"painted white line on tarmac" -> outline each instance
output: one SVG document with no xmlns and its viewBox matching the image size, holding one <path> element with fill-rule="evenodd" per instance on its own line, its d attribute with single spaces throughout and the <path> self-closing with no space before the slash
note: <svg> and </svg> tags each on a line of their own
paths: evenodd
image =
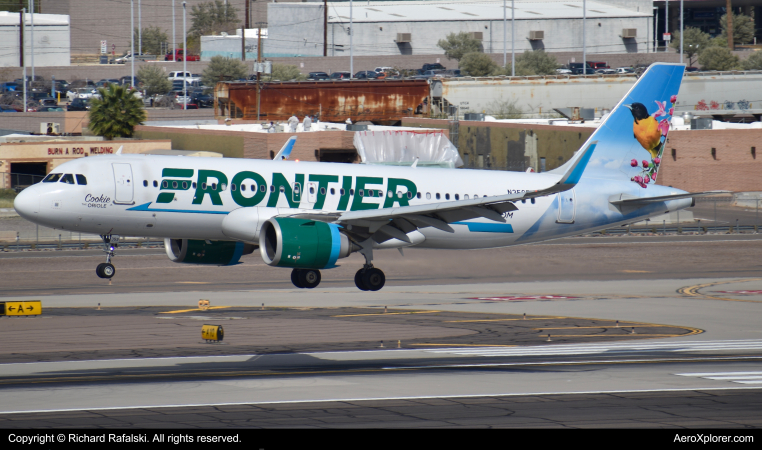
<svg viewBox="0 0 762 450">
<path fill-rule="evenodd" d="M 88 411 L 100 411 L 169 408 L 185 408 L 211 406 L 217 407 L 224 406 L 259 405 L 294 404 L 306 404 L 332 402 L 358 402 L 369 401 L 402 400 L 448 399 L 471 398 L 504 397 L 538 396 L 555 395 L 595 395 L 641 393 L 657 393 L 705 391 L 752 390 L 759 390 L 759 387 L 733 387 L 702 387 L 667 389 L 619 390 L 585 391 L 559 391 L 516 393 L 475 394 L 427 396 L 399 396 L 356 398 L 331 398 L 307 400 L 292 400 L 257 402 L 200 403 L 161 405 L 150 405 L 115 407 L 74 408 L 19 411 L 4 411 L 0 410 L 0 414 L 19 414 L 42 413 Z"/>
</svg>

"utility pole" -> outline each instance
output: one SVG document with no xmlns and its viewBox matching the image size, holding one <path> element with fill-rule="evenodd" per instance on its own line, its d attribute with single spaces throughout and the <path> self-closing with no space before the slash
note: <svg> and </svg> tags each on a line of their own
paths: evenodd
<svg viewBox="0 0 762 450">
<path fill-rule="evenodd" d="M 350 43 L 350 81 L 354 77 L 353 64 L 353 26 L 353 13 L 352 15 L 353 10 L 352 6 L 353 6 L 352 0 L 349 1 L 350 5 Z"/>
<path fill-rule="evenodd" d="M 726 0 L 727 31 L 728 47 L 732 52 L 734 48 L 733 32 L 732 11 L 732 7 L 731 0 Z M 755 13 L 756 15 L 756 8 Z"/>
<path fill-rule="evenodd" d="M 175 21 L 175 0 L 172 0 L 172 61 L 176 63 L 176 42 Z"/>
<path fill-rule="evenodd" d="M 583 65 L 582 70 L 583 75 L 587 75 L 586 47 L 586 2 L 587 1 L 583 0 L 583 20 L 582 24 L 583 46 L 583 52 L 582 63 Z"/>
<path fill-rule="evenodd" d="M 20 67 L 25 67 L 24 60 L 24 19 L 23 4 L 23 0 L 19 0 L 20 27 L 19 28 L 20 52 L 20 64 L 19 62 Z"/>
<path fill-rule="evenodd" d="M 34 52 L 34 0 L 30 0 L 30 18 L 31 22 L 30 33 L 31 33 L 30 38 L 30 54 L 32 74 L 31 73 L 32 79 L 32 83 L 34 82 L 35 78 Z"/>
<path fill-rule="evenodd" d="M 323 35 L 324 39 L 323 52 L 323 56 L 326 57 L 327 55 L 327 20 L 328 16 L 327 9 L 327 0 L 324 0 L 324 31 Z"/>
<path fill-rule="evenodd" d="M 249 0 L 245 0 L 245 19 L 242 25 L 242 46 L 241 44 L 242 53 L 241 62 L 246 60 L 245 37 L 245 33 L 246 29 L 250 27 L 249 18 Z"/>
<path fill-rule="evenodd" d="M 680 0 L 680 63 L 683 64 L 684 44 L 684 9 L 683 0 Z"/>
<path fill-rule="evenodd" d="M 255 64 L 257 77 L 256 79 L 257 85 L 257 120 L 260 121 L 260 112 L 261 90 L 260 80 L 261 74 L 261 63 L 262 59 L 261 42 L 261 36 L 262 26 L 261 21 L 258 25 L 257 55 L 257 63 Z"/>
<path fill-rule="evenodd" d="M 24 82 L 23 95 L 23 112 L 27 112 L 27 87 L 28 85 L 26 71 L 26 66 L 23 59 L 23 42 L 24 28 L 25 24 L 24 19 L 26 12 L 25 8 L 21 8 L 20 12 L 22 19 L 21 25 L 22 39 L 22 55 L 23 77 Z"/>
<path fill-rule="evenodd" d="M 142 55 L 142 19 L 141 0 L 138 0 L 138 19 L 139 25 L 138 24 L 139 31 L 138 29 L 139 38 L 138 53 Z M 135 57 L 133 54 L 132 58 L 134 59 Z"/>
<path fill-rule="evenodd" d="M 669 0 L 665 0 L 665 29 L 664 33 L 665 35 L 669 34 L 669 21 L 668 23 L 669 18 L 668 5 Z M 669 46 L 670 41 L 665 40 L 665 52 L 668 52 Z"/>
<path fill-rule="evenodd" d="M 130 51 L 131 57 L 131 87 L 135 87 L 134 72 L 134 61 L 135 61 L 134 42 L 134 0 L 131 0 L 131 47 Z"/>
<path fill-rule="evenodd" d="M 504 11 L 503 18 L 503 67 L 505 68 L 507 65 L 507 9 L 506 0 L 503 0 L 503 13 Z"/>
</svg>

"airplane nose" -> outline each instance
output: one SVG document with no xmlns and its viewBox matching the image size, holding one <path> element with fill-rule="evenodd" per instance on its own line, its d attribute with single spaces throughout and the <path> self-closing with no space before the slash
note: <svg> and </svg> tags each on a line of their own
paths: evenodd
<svg viewBox="0 0 762 450">
<path fill-rule="evenodd" d="M 20 215 L 26 219 L 30 220 L 39 212 L 39 196 L 35 193 L 33 188 L 31 187 L 25 189 L 18 194 L 14 200 L 14 208 Z"/>
</svg>

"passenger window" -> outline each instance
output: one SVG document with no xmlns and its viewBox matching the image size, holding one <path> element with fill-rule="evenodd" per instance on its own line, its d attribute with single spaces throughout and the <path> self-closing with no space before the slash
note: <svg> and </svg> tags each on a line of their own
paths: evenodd
<svg viewBox="0 0 762 450">
<path fill-rule="evenodd" d="M 459 200 L 459 194 L 454 194 L 454 196 L 455 200 Z"/>
<path fill-rule="evenodd" d="M 43 179 L 43 182 L 49 183 L 53 183 L 59 181 L 61 174 L 59 173 L 52 173 Z"/>
<path fill-rule="evenodd" d="M 173 189 L 177 189 L 178 187 L 178 183 L 177 181 L 173 181 L 172 183 L 172 187 Z"/>
<path fill-rule="evenodd" d="M 320 194 L 322 195 L 326 195 L 326 190 L 323 186 L 323 188 L 320 188 Z"/>
<path fill-rule="evenodd" d="M 359 190 L 359 196 L 362 197 L 364 196 L 364 190 Z"/>
<path fill-rule="evenodd" d="M 183 181 L 182 183 L 182 187 L 183 189 L 187 189 L 188 187 L 188 186 L 187 182 Z"/>
<path fill-rule="evenodd" d="M 275 190 L 275 187 L 276 186 L 272 185 L 270 187 L 270 191 L 272 194 Z"/>
<path fill-rule="evenodd" d="M 340 188 L 339 193 L 342 196 L 346 195 L 345 194 L 345 190 L 342 188 Z"/>
<path fill-rule="evenodd" d="M 429 193 L 426 194 L 426 199 L 429 200 L 431 199 L 431 194 Z"/>
<path fill-rule="evenodd" d="M 75 184 L 73 175 L 71 174 L 64 174 L 60 181 L 60 182 L 68 184 Z"/>
<path fill-rule="evenodd" d="M 441 199 L 441 197 L 439 193 L 436 193 L 436 198 L 437 200 Z"/>
<path fill-rule="evenodd" d="M 194 190 L 197 186 L 196 182 L 192 182 L 192 188 L 194 188 Z"/>
<path fill-rule="evenodd" d="M 153 182 L 153 187 L 158 187 L 158 183 L 155 179 Z M 195 188 L 195 184 L 194 182 L 194 186 Z"/>
<path fill-rule="evenodd" d="M 213 191 L 216 191 L 217 189 L 217 183 L 212 183 L 211 187 Z"/>
<path fill-rule="evenodd" d="M 411 191 L 408 191 L 407 194 L 408 199 L 412 199 L 413 196 Z"/>
<path fill-rule="evenodd" d="M 525 204 L 527 202 L 525 201 L 527 200 L 523 199 L 521 200 L 522 204 Z"/>
<path fill-rule="evenodd" d="M 313 188 L 312 185 L 309 189 L 309 193 L 312 194 L 316 193 L 315 192 L 314 186 Z"/>
<path fill-rule="evenodd" d="M 207 188 L 207 183 L 203 182 L 205 183 L 202 183 L 201 188 L 202 186 L 202 190 L 206 190 Z M 166 181 L 164 183 L 166 186 Z"/>
<path fill-rule="evenodd" d="M 469 195 L 467 194 L 464 195 L 464 200 L 465 200 L 469 199 Z"/>
<path fill-rule="evenodd" d="M 419 191 L 417 194 L 417 199 L 421 199 L 422 195 Z"/>
<path fill-rule="evenodd" d="M 79 185 L 87 185 L 87 181 L 85 176 L 81 174 L 77 174 L 76 177 L 78 186 Z"/>
<path fill-rule="evenodd" d="M 167 181 L 163 181 L 162 183 L 162 187 L 164 188 L 168 188 L 168 183 Z"/>
<path fill-rule="evenodd" d="M 236 191 L 236 184 L 232 183 L 234 184 L 231 184 L 231 191 Z M 243 191 L 244 186 L 245 185 L 241 185 Z"/>
<path fill-rule="evenodd" d="M 148 186 L 148 182 L 149 181 L 145 180 L 143 182 L 144 187 L 147 187 Z"/>
<path fill-rule="evenodd" d="M 285 193 L 285 187 L 281 185 L 279 189 L 280 191 L 280 193 Z"/>
<path fill-rule="evenodd" d="M 260 187 L 260 191 L 265 193 L 266 189 L 265 185 L 261 185 Z M 252 185 L 252 189 L 254 189 L 254 185 Z"/>
<path fill-rule="evenodd" d="M 531 201 L 532 204 L 535 204 L 535 198 L 532 198 Z"/>
<path fill-rule="evenodd" d="M 448 193 L 445 194 L 445 199 L 449 200 L 450 198 L 450 194 Z"/>
<path fill-rule="evenodd" d="M 353 196 L 354 194 L 354 189 L 350 189 L 349 194 L 350 192 L 350 196 Z"/>
<path fill-rule="evenodd" d="M 335 190 L 336 189 L 332 188 L 330 190 L 331 195 L 335 195 Z"/>
<path fill-rule="evenodd" d="M 241 187 L 241 191 L 246 191 L 246 185 L 242 184 Z M 233 186 L 235 186 L 234 183 Z M 232 189 L 235 190 L 235 188 Z"/>
</svg>

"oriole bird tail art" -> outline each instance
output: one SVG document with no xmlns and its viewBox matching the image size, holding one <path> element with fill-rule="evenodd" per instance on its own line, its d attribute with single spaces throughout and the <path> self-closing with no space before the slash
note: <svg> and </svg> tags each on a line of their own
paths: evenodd
<svg viewBox="0 0 762 450">
<path fill-rule="evenodd" d="M 634 119 L 633 130 L 635 139 L 640 143 L 642 147 L 650 153 L 652 158 L 657 158 L 661 150 L 662 144 L 661 138 L 662 132 L 659 127 L 659 123 L 656 118 L 650 115 L 645 106 L 641 103 L 636 102 L 629 105 L 625 105 L 631 112 Z"/>
</svg>

